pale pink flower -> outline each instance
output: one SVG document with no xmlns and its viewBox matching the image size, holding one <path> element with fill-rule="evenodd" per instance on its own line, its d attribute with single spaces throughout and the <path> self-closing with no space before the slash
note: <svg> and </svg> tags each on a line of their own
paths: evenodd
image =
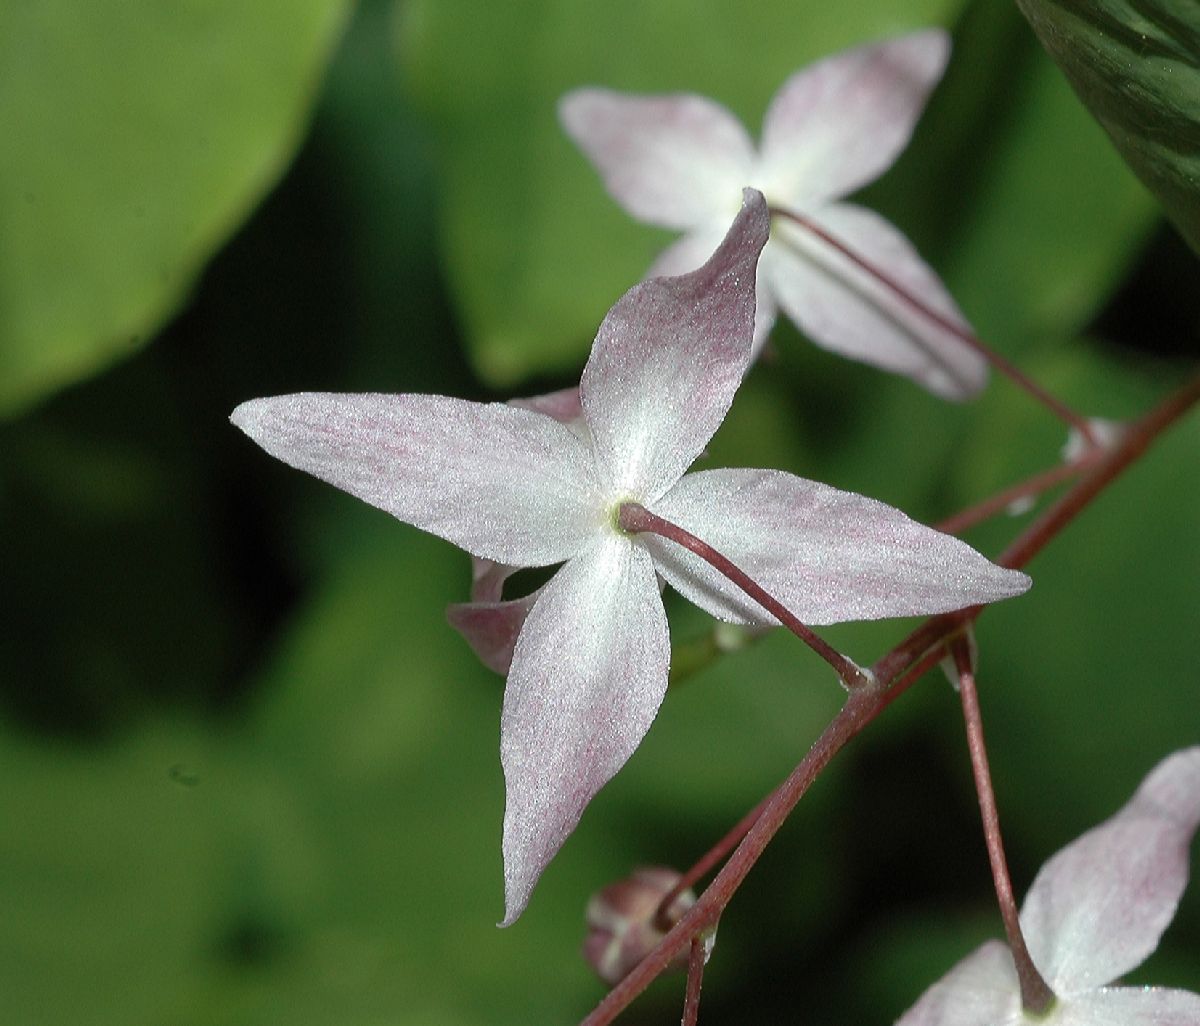
<svg viewBox="0 0 1200 1026">
<path fill-rule="evenodd" d="M 789 77 L 768 107 L 758 150 L 740 122 L 725 107 L 696 94 L 632 95 L 599 88 L 580 88 L 563 96 L 558 109 L 564 128 L 598 169 L 612 197 L 638 220 L 687 233 L 657 259 L 646 275 L 680 274 L 701 265 L 722 238 L 747 185 L 762 190 L 771 206 L 806 216 L 948 320 L 966 329 L 966 322 L 939 279 L 895 226 L 874 212 L 840 200 L 885 172 L 906 146 L 931 90 L 944 72 L 950 39 L 941 29 L 930 29 L 830 56 Z M 964 399 L 980 391 L 986 380 L 986 363 L 956 336 L 923 316 L 831 245 L 783 217 L 777 217 L 758 270 L 757 352 L 781 309 L 814 342 L 840 354 L 911 378 L 942 397 Z"/>
<path fill-rule="evenodd" d="M 1057 853 L 1039 872 L 1022 907 L 1020 922 L 1032 959 L 1059 1000 L 1045 1016 L 1028 1016 L 1022 1011 L 1018 979 L 1008 947 L 998 941 L 987 942 L 928 990 L 897 1026 L 1199 1026 L 1200 995 L 1176 989 L 1110 986 L 1113 982 L 1142 963 L 1153 951 L 1174 914 L 1189 877 L 1189 846 L 1200 822 L 1200 746 L 1175 753 L 1156 766 L 1122 810 Z"/>
<path fill-rule="evenodd" d="M 253 400 L 236 408 L 231 420 L 268 452 L 496 565 L 483 568 L 492 597 L 508 568 L 563 564 L 522 613 L 508 674 L 500 728 L 507 797 L 503 837 L 507 924 L 520 914 L 540 873 L 574 827 L 588 802 L 628 759 L 652 722 L 666 690 L 670 645 L 657 574 L 707 611 L 731 621 L 762 624 L 777 622 L 706 563 L 657 536 L 625 534 L 616 523 L 621 504 L 634 502 L 698 535 L 720 550 L 809 624 L 945 611 L 1019 594 L 1030 584 L 1023 574 L 995 566 L 964 543 L 917 524 L 879 502 L 768 470 L 713 470 L 684 475 L 723 419 L 750 359 L 757 258 L 767 238 L 768 214 L 761 194 L 747 189 L 745 206 L 712 258 L 694 274 L 642 282 L 619 300 L 602 322 L 579 387 L 582 420 L 570 427 L 540 410 L 422 395 L 303 394 Z"/>
</svg>

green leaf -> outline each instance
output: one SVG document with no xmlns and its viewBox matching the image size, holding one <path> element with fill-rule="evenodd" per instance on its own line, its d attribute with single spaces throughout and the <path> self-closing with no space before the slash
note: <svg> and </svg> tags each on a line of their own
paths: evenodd
<svg viewBox="0 0 1200 1026">
<path fill-rule="evenodd" d="M 150 5 L 101 0 L 84 4 L 50 0 L 0 7 L 0 313 L 0 414 L 11 414 L 141 346 L 185 296 L 202 265 L 277 178 L 296 147 L 313 93 L 348 6 L 344 0 L 180 0 Z"/>
<path fill-rule="evenodd" d="M 592 168 L 567 140 L 556 119 L 556 101 L 566 90 L 589 83 L 636 91 L 690 90 L 718 98 L 753 127 L 760 124 L 766 104 L 788 74 L 821 56 L 864 41 L 950 20 L 961 7 L 960 0 L 891 0 L 856 6 L 806 5 L 801 11 L 785 0 L 757 4 L 752 15 L 732 0 L 668 0 L 654 4 L 553 0 L 485 6 L 466 0 L 416 0 L 406 6 L 402 32 L 411 84 L 438 137 L 444 173 L 443 251 L 477 369 L 493 385 L 509 385 L 534 373 L 578 371 L 605 310 L 640 277 L 670 235 L 635 224 L 606 195 Z"/>
<path fill-rule="evenodd" d="M 1083 103 L 1108 133 L 1123 158 L 1158 199 L 1193 249 L 1200 249 L 1200 9 L 1190 0 L 1020 0 L 1018 4 L 1052 58 L 1058 63 Z"/>
</svg>

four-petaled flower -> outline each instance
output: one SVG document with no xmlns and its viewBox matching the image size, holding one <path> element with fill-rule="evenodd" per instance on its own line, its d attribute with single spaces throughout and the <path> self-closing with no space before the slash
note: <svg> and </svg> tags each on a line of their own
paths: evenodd
<svg viewBox="0 0 1200 1026">
<path fill-rule="evenodd" d="M 1173 916 L 1187 882 L 1190 842 L 1200 823 L 1200 746 L 1170 755 L 1151 772 L 1128 803 L 1110 819 L 1078 838 L 1045 864 L 1032 885 L 1020 914 L 1021 929 L 1034 962 L 1058 999 L 1046 1015 L 1033 1016 L 1023 1013 L 1017 976 L 1009 949 L 998 940 L 984 944 L 937 983 L 899 1020 L 897 1026 L 1192 1026 L 1200 1025 L 1200 995 L 1176 989 L 1109 986 L 1111 982 L 1139 965 L 1154 949 Z"/>
<path fill-rule="evenodd" d="M 929 94 L 944 70 L 950 46 L 946 32 L 933 28 L 828 57 L 790 77 L 767 108 L 759 152 L 740 122 L 724 107 L 693 93 L 640 97 L 598 88 L 580 88 L 562 97 L 559 109 L 564 128 L 597 167 L 612 197 L 639 220 L 688 233 L 658 257 L 646 276 L 683 273 L 701 265 L 723 236 L 746 185 L 761 190 L 772 207 L 805 216 L 947 320 L 966 329 L 966 322 L 939 279 L 895 226 L 870 210 L 838 200 L 886 172 L 906 145 Z M 784 217 L 777 217 L 759 266 L 756 349 L 762 346 L 780 308 L 815 342 L 845 356 L 908 376 L 938 395 L 959 400 L 975 394 L 986 382 L 986 363 L 957 337 L 922 314 L 827 241 Z"/>
<path fill-rule="evenodd" d="M 578 389 L 582 421 L 573 428 L 538 410 L 434 396 L 303 394 L 253 400 L 236 408 L 231 420 L 268 452 L 482 558 L 511 568 L 564 564 L 538 593 L 516 639 L 503 702 L 501 748 L 507 793 L 503 838 L 507 924 L 522 912 L 538 876 L 576 824 L 586 804 L 628 759 L 646 732 L 667 690 L 670 645 L 657 574 L 711 614 L 742 623 L 775 624 L 775 620 L 704 562 L 657 536 L 630 536 L 616 522 L 622 504 L 633 501 L 696 534 L 727 556 L 808 624 L 945 611 L 1022 593 L 1030 583 L 1023 574 L 995 566 L 964 543 L 915 523 L 882 503 L 766 469 L 686 472 L 722 421 L 750 359 L 754 318 L 756 261 L 768 235 L 769 217 L 762 195 L 747 189 L 745 205 L 711 260 L 693 274 L 644 282 L 625 293 L 603 320 Z"/>
</svg>

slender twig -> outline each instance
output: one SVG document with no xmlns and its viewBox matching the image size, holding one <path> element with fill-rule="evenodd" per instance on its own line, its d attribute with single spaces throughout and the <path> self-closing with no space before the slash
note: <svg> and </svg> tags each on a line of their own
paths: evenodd
<svg viewBox="0 0 1200 1026">
<path fill-rule="evenodd" d="M 998 810 L 991 778 L 975 676 L 969 645 L 961 635 L 950 646 L 958 677 L 969 752 L 979 803 L 985 840 L 999 907 L 1018 977 L 1024 1010 L 1035 1017 L 1044 1014 L 1055 1001 L 1055 995 L 1035 965 L 1028 950 L 1019 921 L 1019 913 L 1013 891 L 1002 840 Z"/>
<path fill-rule="evenodd" d="M 1142 455 L 1153 441 L 1200 400 L 1200 373 L 1143 417 L 1131 425 L 1118 442 L 1090 473 L 1053 505 L 1004 551 L 996 562 L 1011 568 L 1023 567 L 1087 506 L 1109 484 Z"/>
<path fill-rule="evenodd" d="M 801 798 L 834 756 L 940 659 L 948 640 L 975 621 L 984 608 L 979 606 L 929 619 L 872 666 L 873 683 L 851 691 L 845 704 L 782 784 L 767 798 L 767 804 L 708 888 L 651 952 L 607 994 L 580 1026 L 606 1026 L 667 968 L 676 955 L 715 924 L 738 887 Z M 1026 528 L 1006 553 L 1004 566 L 1022 567 L 1070 522 L 1102 489 L 1130 465 L 1162 432 L 1200 400 L 1200 374 L 1134 424 L 1091 474 L 1077 484 L 1038 521 Z"/>
<path fill-rule="evenodd" d="M 706 561 L 777 619 L 830 665 L 848 689 L 863 687 L 870 683 L 869 675 L 860 667 L 832 647 L 801 622 L 785 606 L 766 591 L 730 560 L 715 549 L 683 528 L 661 518 L 635 503 L 625 503 L 620 507 L 618 522 L 621 529 L 631 533 L 654 533 L 680 545 Z"/>
<path fill-rule="evenodd" d="M 684 1006 L 680 1026 L 697 1026 L 702 980 L 706 960 L 705 939 L 701 934 L 692 938 L 689 954 L 687 981 Z"/>
<path fill-rule="evenodd" d="M 985 500 L 969 507 L 933 525 L 937 530 L 950 534 L 957 534 L 1007 509 L 1015 503 L 1025 499 L 1035 498 L 1052 487 L 1078 476 L 1095 463 L 1096 458 L 1093 454 L 1099 454 L 1101 450 L 1093 449 L 1080 460 L 1052 467 L 1006 488 Z"/>
<path fill-rule="evenodd" d="M 692 887 L 726 857 L 744 837 L 765 809 L 774 793 L 765 797 L 715 844 L 673 885 L 660 902 L 655 917 L 656 924 L 663 933 L 672 925 L 671 907 L 682 892 Z"/>
<path fill-rule="evenodd" d="M 790 210 L 772 207 L 771 213 L 790 221 L 825 242 L 890 291 L 899 299 L 922 316 L 956 338 L 1020 387 L 1066 424 L 1077 429 L 1089 443 L 1097 444 L 1094 430 L 1088 421 L 1031 379 L 1015 365 L 990 347 L 966 327 L 930 306 L 903 286 L 880 267 L 861 255 L 845 242 L 806 216 Z"/>
</svg>

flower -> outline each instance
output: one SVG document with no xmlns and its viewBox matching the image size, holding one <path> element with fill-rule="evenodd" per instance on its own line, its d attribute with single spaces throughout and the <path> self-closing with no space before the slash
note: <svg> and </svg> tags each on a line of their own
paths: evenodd
<svg viewBox="0 0 1200 1026">
<path fill-rule="evenodd" d="M 747 189 L 745 205 L 711 260 L 693 274 L 637 284 L 616 303 L 601 325 L 579 387 L 583 419 L 574 429 L 539 410 L 422 395 L 301 394 L 253 400 L 238 407 L 230 419 L 268 452 L 500 568 L 562 565 L 529 605 L 511 656 L 501 721 L 501 754 L 507 788 L 503 839 L 507 925 L 520 914 L 540 873 L 574 827 L 588 802 L 631 756 L 653 719 L 666 691 L 670 644 L 656 573 L 705 610 L 732 621 L 775 624 L 775 620 L 705 563 L 657 536 L 628 535 L 616 524 L 621 505 L 634 501 L 707 540 L 810 624 L 944 611 L 1019 594 L 1029 583 L 1024 574 L 996 567 L 966 544 L 915 523 L 884 504 L 771 470 L 712 470 L 684 475 L 722 421 L 750 359 L 756 262 L 770 223 L 762 195 Z"/>
<path fill-rule="evenodd" d="M 1016 971 L 1008 948 L 998 941 L 987 942 L 928 990 L 897 1026 L 1014 1026 L 1037 1023 L 1041 1026 L 1196 1026 L 1200 1021 L 1200 995 L 1180 990 L 1149 987 L 1114 987 L 1107 985 L 1140 964 L 1154 949 L 1172 918 L 1188 879 L 1188 848 L 1200 822 L 1200 750 L 1200 745 L 1177 752 L 1157 765 L 1122 810 L 1057 853 L 1038 873 L 1021 911 L 1020 922 L 1032 959 L 1059 1000 L 1044 1017 L 1023 1013 Z"/>
<path fill-rule="evenodd" d="M 809 218 L 943 317 L 967 330 L 966 322 L 937 276 L 896 228 L 874 212 L 838 200 L 887 171 L 907 143 L 929 93 L 942 75 L 950 49 L 945 31 L 930 29 L 830 56 L 788 78 L 766 112 L 759 152 L 741 124 L 726 108 L 697 94 L 630 95 L 599 88 L 579 88 L 562 97 L 558 110 L 564 129 L 597 167 L 611 196 L 633 216 L 648 223 L 687 232 L 655 261 L 646 276 L 682 273 L 702 264 L 721 238 L 746 185 L 762 190 L 771 206 Z M 845 356 L 908 376 L 940 396 L 962 400 L 980 391 L 986 380 L 986 362 L 953 334 L 921 314 L 819 236 L 780 216 L 759 265 L 756 351 L 762 346 L 780 308 L 816 343 Z"/>
</svg>

